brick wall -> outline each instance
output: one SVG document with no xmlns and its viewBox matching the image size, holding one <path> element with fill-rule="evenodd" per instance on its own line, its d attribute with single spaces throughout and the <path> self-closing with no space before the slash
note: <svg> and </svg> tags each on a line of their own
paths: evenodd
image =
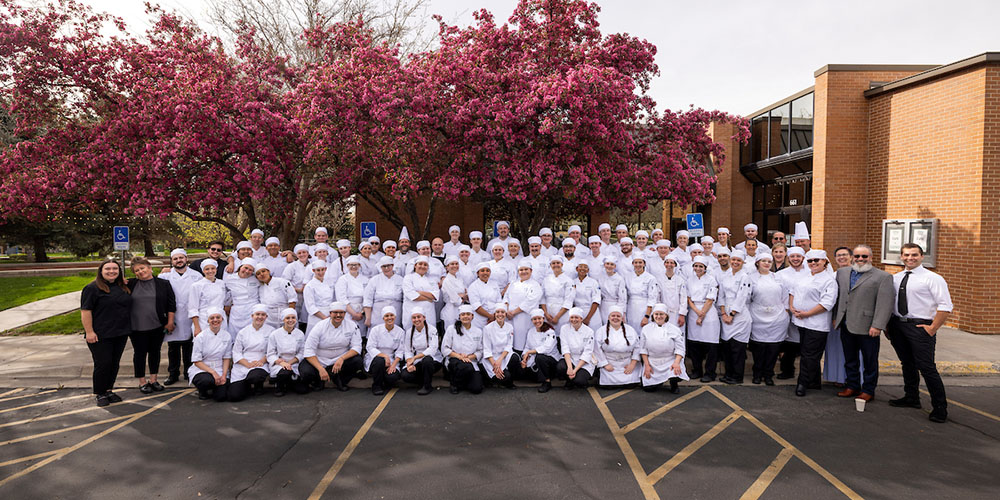
<svg viewBox="0 0 1000 500">
<path fill-rule="evenodd" d="M 729 227 L 734 243 L 744 240 L 742 227 L 752 219 L 752 185 L 739 171 L 739 144 L 730 138 L 734 135 L 734 125 L 728 124 L 712 123 L 709 128 L 709 136 L 715 141 L 726 147 L 726 157 L 723 162 L 716 186 L 716 200 L 710 207 L 706 217 L 705 224 L 711 236 L 715 237 L 715 230 L 719 227 Z"/>
<path fill-rule="evenodd" d="M 457 202 L 451 202 L 439 200 L 436 205 L 434 218 L 432 222 L 428 240 L 438 236 L 448 242 L 448 228 L 454 224 L 459 225 L 462 233 L 461 240 L 468 244 L 468 234 L 475 230 L 483 231 L 488 236 L 492 228 L 485 228 L 484 211 L 481 204 L 467 201 Z M 397 240 L 401 230 L 392 225 L 371 206 L 362 200 L 358 198 L 355 215 L 355 242 L 360 236 L 360 222 L 375 221 L 378 235 L 383 242 L 387 239 Z M 428 202 L 425 198 L 417 201 L 417 213 L 421 217 L 426 219 Z M 413 231 L 414 227 L 408 227 L 411 239 L 411 244 L 415 246 L 419 237 Z"/>
</svg>

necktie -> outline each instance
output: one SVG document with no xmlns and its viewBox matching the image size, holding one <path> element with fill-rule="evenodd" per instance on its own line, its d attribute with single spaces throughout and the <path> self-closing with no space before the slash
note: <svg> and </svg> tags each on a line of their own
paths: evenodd
<svg viewBox="0 0 1000 500">
<path fill-rule="evenodd" d="M 906 292 L 906 288 L 909 277 L 912 271 L 906 271 L 899 287 L 897 305 L 898 310 L 901 316 L 904 316 L 908 314 L 908 306 Z"/>
</svg>

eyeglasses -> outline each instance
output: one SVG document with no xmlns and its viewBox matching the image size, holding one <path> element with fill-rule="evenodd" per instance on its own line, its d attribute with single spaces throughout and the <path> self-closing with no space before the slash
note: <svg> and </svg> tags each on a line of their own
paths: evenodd
<svg viewBox="0 0 1000 500">
<path fill-rule="evenodd" d="M 220 252 L 224 249 L 220 248 L 209 248 L 209 251 L 216 252 Z"/>
<path fill-rule="evenodd" d="M 863 255 L 855 254 L 852 256 L 856 259 L 869 259 L 870 257 L 870 255 Z"/>
<path fill-rule="evenodd" d="M 814 263 L 819 262 L 823 259 L 807 259 L 807 263 Z"/>
<path fill-rule="evenodd" d="M 773 240 L 776 241 L 785 241 L 786 238 L 784 237 L 774 237 Z"/>
</svg>

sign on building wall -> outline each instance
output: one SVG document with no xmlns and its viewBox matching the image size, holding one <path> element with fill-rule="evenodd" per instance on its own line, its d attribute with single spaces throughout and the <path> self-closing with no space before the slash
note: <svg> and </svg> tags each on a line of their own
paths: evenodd
<svg viewBox="0 0 1000 500">
<path fill-rule="evenodd" d="M 360 222 L 360 233 L 362 238 L 366 239 L 377 235 L 376 228 L 376 222 L 372 221 L 365 222 Z"/>
<path fill-rule="evenodd" d="M 902 265 L 901 256 L 902 246 L 907 243 L 914 243 L 921 246 L 925 255 L 923 263 L 925 267 L 935 267 L 936 263 L 938 231 L 938 219 L 884 219 L 882 225 L 881 261 L 886 264 Z"/>
<path fill-rule="evenodd" d="M 705 236 L 704 230 L 703 215 L 702 213 L 690 213 L 686 215 L 686 221 L 687 229 L 690 237 L 699 238 Z"/>
</svg>

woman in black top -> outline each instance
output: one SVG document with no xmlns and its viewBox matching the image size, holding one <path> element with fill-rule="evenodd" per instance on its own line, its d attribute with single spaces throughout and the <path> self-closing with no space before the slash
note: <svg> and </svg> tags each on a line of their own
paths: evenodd
<svg viewBox="0 0 1000 500">
<path fill-rule="evenodd" d="M 94 362 L 93 381 L 93 391 L 97 398 L 97 406 L 106 406 L 113 402 L 118 402 L 122 399 L 111 391 L 117 377 L 120 361 L 128 336 L 131 332 L 131 312 L 132 298 L 123 278 L 123 269 L 118 261 L 109 260 L 102 263 L 98 269 L 96 279 L 84 287 L 81 298 L 81 318 L 85 332 L 85 337 Z"/>
<path fill-rule="evenodd" d="M 128 280 L 127 285 L 132 297 L 132 304 L 130 317 L 132 330 L 129 337 L 134 351 L 133 356 L 134 374 L 141 392 L 145 394 L 164 390 L 164 386 L 158 382 L 157 378 L 160 361 L 162 344 L 166 331 L 174 331 L 176 304 L 172 287 L 168 281 L 154 278 L 151 264 L 143 257 L 134 257 L 131 262 L 131 268 L 137 277 Z M 148 361 L 149 376 L 147 379 L 145 369 Z"/>
</svg>

